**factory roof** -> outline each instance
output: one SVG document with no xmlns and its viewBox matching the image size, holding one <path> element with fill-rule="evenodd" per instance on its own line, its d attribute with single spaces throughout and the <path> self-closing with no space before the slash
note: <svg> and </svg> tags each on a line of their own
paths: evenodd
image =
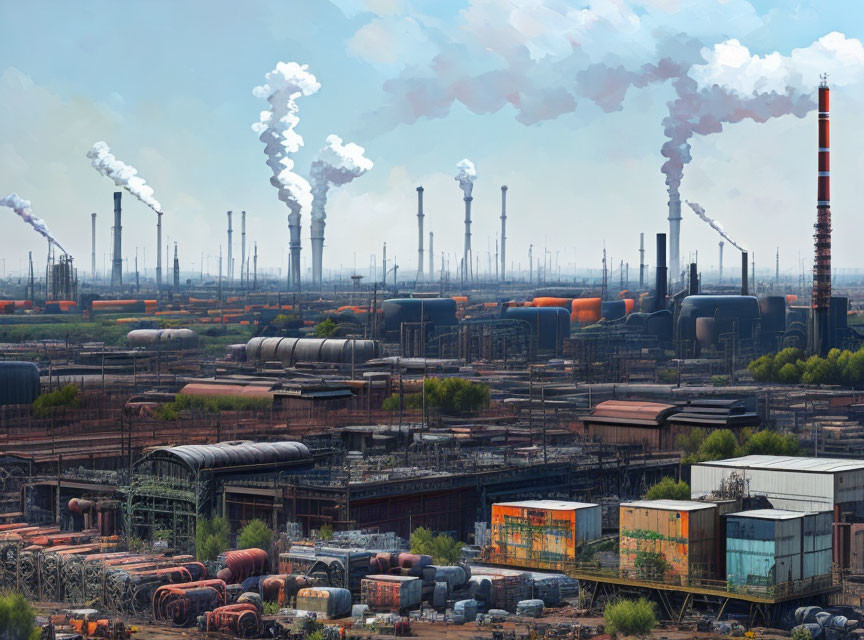
<svg viewBox="0 0 864 640">
<path fill-rule="evenodd" d="M 311 457 L 308 448 L 302 443 L 290 441 L 272 442 L 229 441 L 206 445 L 188 445 L 160 448 L 156 449 L 145 457 L 166 457 L 175 459 L 194 472 L 206 469 L 216 469 L 234 467 L 245 467 L 264 464 L 275 464 L 307 460 Z"/>
<path fill-rule="evenodd" d="M 552 510 L 567 511 L 596 507 L 599 505 L 592 503 L 586 503 L 571 501 L 545 500 L 528 500 L 524 501 L 520 501 L 501 503 L 495 503 L 495 506 L 519 507 Z"/>
<path fill-rule="evenodd" d="M 730 517 L 737 517 L 761 519 L 772 520 L 786 520 L 802 518 L 810 512 L 793 511 L 777 509 L 756 509 L 741 512 L 726 514 Z"/>
<path fill-rule="evenodd" d="M 674 405 L 651 402 L 609 400 L 597 404 L 591 415 L 583 417 L 583 421 L 588 422 L 623 423 L 656 426 L 663 422 L 669 415 L 678 410 Z"/>
<path fill-rule="evenodd" d="M 629 507 L 655 509 L 675 511 L 693 511 L 710 508 L 715 508 L 716 504 L 711 502 L 689 501 L 683 501 L 662 499 L 660 500 L 642 500 L 624 503 L 620 503 L 622 507 Z"/>
<path fill-rule="evenodd" d="M 752 455 L 743 457 L 699 463 L 695 466 L 717 466 L 734 468 L 821 473 L 835 473 L 860 470 L 864 470 L 864 460 L 859 460 L 832 458 L 817 458 L 759 455 Z"/>
</svg>

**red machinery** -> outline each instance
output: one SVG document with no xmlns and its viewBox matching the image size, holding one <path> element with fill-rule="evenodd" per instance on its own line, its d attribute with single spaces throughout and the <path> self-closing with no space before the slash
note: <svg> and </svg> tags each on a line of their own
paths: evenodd
<svg viewBox="0 0 864 640">
<path fill-rule="evenodd" d="M 199 618 L 198 626 L 199 631 L 210 632 L 230 633 L 237 637 L 246 638 L 256 637 L 261 631 L 261 614 L 254 604 L 246 603 L 244 604 L 235 604 L 223 606 L 208 612 Z"/>
</svg>

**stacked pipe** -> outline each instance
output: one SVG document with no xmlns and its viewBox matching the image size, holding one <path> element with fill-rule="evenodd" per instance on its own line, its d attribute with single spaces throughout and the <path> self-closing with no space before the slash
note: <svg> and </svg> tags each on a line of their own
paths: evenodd
<svg viewBox="0 0 864 640">
<path fill-rule="evenodd" d="M 226 634 L 231 634 L 236 637 L 245 638 L 257 637 L 260 633 L 262 624 L 261 613 L 254 604 L 246 603 L 237 603 L 219 607 L 206 613 L 198 618 L 198 630 L 202 632 L 216 632 Z"/>
<path fill-rule="evenodd" d="M 269 574 L 270 564 L 269 554 L 261 549 L 253 548 L 248 549 L 228 551 L 218 558 L 222 566 L 216 576 L 227 584 L 236 584 L 241 583 L 249 577 Z"/>
<path fill-rule="evenodd" d="M 168 623 L 178 627 L 190 626 L 196 622 L 198 617 L 206 612 L 225 605 L 226 601 L 226 584 L 220 579 L 211 579 L 179 584 L 165 585 L 160 587 L 154 592 L 152 602 L 152 615 L 156 621 Z"/>
</svg>

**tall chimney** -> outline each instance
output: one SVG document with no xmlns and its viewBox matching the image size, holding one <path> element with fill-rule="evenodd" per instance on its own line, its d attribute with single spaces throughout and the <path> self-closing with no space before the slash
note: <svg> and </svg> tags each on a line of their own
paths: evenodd
<svg viewBox="0 0 864 640">
<path fill-rule="evenodd" d="M 114 242 L 111 283 L 112 287 L 117 286 L 122 286 L 122 251 L 121 240 L 122 236 L 121 213 L 121 204 L 122 192 L 114 192 Z"/>
<path fill-rule="evenodd" d="M 818 160 L 817 183 L 817 219 L 814 236 L 815 246 L 812 299 L 813 313 L 813 352 L 824 357 L 830 349 L 829 318 L 831 291 L 831 236 L 830 179 L 829 90 L 827 82 L 827 75 L 822 75 L 818 92 Z"/>
<path fill-rule="evenodd" d="M 465 205 L 465 230 L 463 264 L 463 280 L 467 281 L 469 273 L 471 269 L 470 265 L 471 255 L 471 233 L 470 229 L 471 221 L 471 203 L 474 198 L 467 196 L 463 198 Z"/>
<path fill-rule="evenodd" d="M 529 244 L 528 256 L 529 268 L 529 284 L 533 283 L 533 244 Z"/>
<path fill-rule="evenodd" d="M 644 233 L 640 233 L 640 260 L 639 283 L 639 288 L 642 289 L 644 288 L 644 274 L 645 270 L 644 249 Z"/>
<path fill-rule="evenodd" d="M 658 233 L 656 237 L 656 263 L 654 312 L 666 309 L 667 277 L 666 256 L 666 234 Z"/>
<path fill-rule="evenodd" d="M 776 250 L 775 263 L 775 287 L 779 287 L 779 245 Z"/>
<path fill-rule="evenodd" d="M 228 221 L 227 238 L 227 249 L 226 272 L 226 280 L 229 287 L 231 286 L 233 278 L 232 240 L 233 231 L 232 228 L 232 211 L 228 211 L 227 214 Z"/>
<path fill-rule="evenodd" d="M 428 263 L 429 277 L 430 281 L 434 280 L 434 233 L 430 231 L 429 234 L 429 246 Z"/>
<path fill-rule="evenodd" d="M 423 201 L 423 194 L 424 190 L 422 186 L 416 188 L 418 200 L 418 211 L 417 215 L 418 221 L 418 268 L 416 278 L 418 282 L 423 280 L 424 274 L 423 258 L 424 246 L 424 233 L 423 226 L 424 222 Z"/>
<path fill-rule="evenodd" d="M 178 255 L 178 246 L 176 241 L 174 245 L 173 268 L 173 284 L 175 292 L 179 290 L 180 284 L 180 271 Z"/>
<path fill-rule="evenodd" d="M 96 269 L 96 221 L 97 215 L 95 212 L 91 214 L 91 279 L 95 282 L 97 278 Z"/>
<path fill-rule="evenodd" d="M 718 284 L 722 285 L 723 273 L 723 257 L 724 243 L 721 239 L 719 242 L 719 251 L 718 274 Z"/>
<path fill-rule="evenodd" d="M 748 256 L 747 252 L 741 252 L 741 295 L 745 296 L 749 295 L 748 276 Z"/>
<path fill-rule="evenodd" d="M 680 249 L 679 245 L 681 214 L 681 205 L 680 196 L 676 188 L 670 194 L 670 198 L 668 204 L 669 238 L 669 266 L 671 273 L 671 280 L 673 288 L 681 276 L 680 265 Z"/>
<path fill-rule="evenodd" d="M 253 290 L 257 290 L 257 261 L 258 257 L 257 248 L 257 240 L 254 244 L 254 254 L 253 263 L 254 267 L 253 272 Z"/>
<path fill-rule="evenodd" d="M 156 253 L 157 255 L 156 276 L 157 292 L 161 289 L 162 283 L 162 255 L 161 251 L 162 241 L 162 213 L 157 211 L 157 249 Z"/>
<path fill-rule="evenodd" d="M 500 280 L 505 282 L 506 278 L 505 266 L 506 264 L 506 222 L 507 218 L 506 209 L 506 197 L 508 189 L 507 185 L 502 185 L 501 189 L 502 195 L 501 222 L 501 237 L 500 260 Z"/>
<path fill-rule="evenodd" d="M 247 269 L 246 264 L 246 213 L 245 210 L 241 212 L 241 264 L 240 273 L 241 287 L 244 283 L 248 285 L 247 279 L 244 275 Z"/>
<path fill-rule="evenodd" d="M 694 263 L 690 263 L 689 274 L 689 290 L 688 295 L 698 295 L 699 291 L 698 274 L 697 267 L 697 263 L 693 262 Z"/>
</svg>

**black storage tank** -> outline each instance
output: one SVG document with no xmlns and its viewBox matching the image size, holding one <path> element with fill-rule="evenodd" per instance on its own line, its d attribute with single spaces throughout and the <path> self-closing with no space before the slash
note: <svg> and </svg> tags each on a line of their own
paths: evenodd
<svg viewBox="0 0 864 640">
<path fill-rule="evenodd" d="M 447 326 L 455 326 L 457 322 L 456 314 L 457 308 L 456 302 L 450 298 L 403 298 L 386 300 L 383 303 L 382 308 L 384 319 L 384 327 L 386 332 L 399 332 L 403 323 L 417 323 L 422 321 L 431 323 L 432 327 Z"/>
<path fill-rule="evenodd" d="M 696 319 L 702 317 L 714 318 L 716 335 L 728 334 L 735 328 L 740 339 L 752 339 L 759 319 L 759 305 L 757 300 L 754 296 L 718 295 L 697 295 L 686 297 L 681 304 L 678 325 L 679 337 L 684 340 L 696 340 Z"/>
<path fill-rule="evenodd" d="M 0 361 L 0 405 L 31 404 L 40 394 L 41 389 L 40 384 L 39 370 L 36 364 L 30 362 L 16 361 Z"/>
<path fill-rule="evenodd" d="M 563 339 L 570 337 L 570 315 L 565 309 L 558 307 L 515 307 L 506 309 L 503 315 L 504 319 L 521 320 L 530 324 L 538 348 L 560 350 L 563 344 Z"/>
</svg>

